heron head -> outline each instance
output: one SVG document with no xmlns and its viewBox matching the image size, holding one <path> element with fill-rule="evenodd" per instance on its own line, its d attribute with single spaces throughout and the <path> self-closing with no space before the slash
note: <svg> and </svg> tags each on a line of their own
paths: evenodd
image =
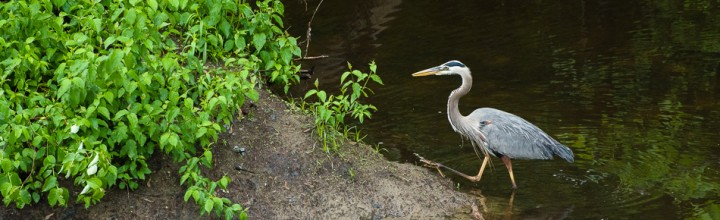
<svg viewBox="0 0 720 220">
<path fill-rule="evenodd" d="M 469 73 L 469 68 L 459 61 L 453 60 L 445 63 L 441 65 L 413 73 L 412 76 L 417 77 L 421 76 L 438 75 L 459 75 L 463 73 Z"/>
</svg>

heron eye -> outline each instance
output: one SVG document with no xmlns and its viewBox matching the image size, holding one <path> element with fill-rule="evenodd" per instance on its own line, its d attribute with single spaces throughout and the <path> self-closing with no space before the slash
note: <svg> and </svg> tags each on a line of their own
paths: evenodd
<svg viewBox="0 0 720 220">
<path fill-rule="evenodd" d="M 489 121 L 481 121 L 480 124 L 481 126 L 485 126 L 491 124 L 491 122 Z"/>
</svg>

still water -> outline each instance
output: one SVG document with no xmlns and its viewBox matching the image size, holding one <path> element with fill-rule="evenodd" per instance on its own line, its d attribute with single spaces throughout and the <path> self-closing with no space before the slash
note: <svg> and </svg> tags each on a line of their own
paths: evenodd
<svg viewBox="0 0 720 220">
<path fill-rule="evenodd" d="M 356 1 L 323 1 L 313 21 L 309 56 L 328 55 L 328 58 L 303 62 L 304 68 L 316 66 L 314 78 L 319 78 L 321 89 L 336 91 L 339 77 L 350 61 L 354 67 L 366 70 L 365 64 L 374 59 L 386 86 L 373 86 L 375 94 L 367 101 L 379 107 L 372 119 L 361 126 L 369 144 L 379 144 L 388 159 L 416 164 L 415 153 L 470 174 L 477 172 L 481 163 L 468 142 L 452 131 L 445 112 L 447 95 L 461 83 L 458 76 L 412 78 L 411 73 L 454 59 L 462 61 L 473 71 L 474 89 L 460 101 L 461 112 L 468 114 L 478 107 L 494 107 L 524 117 L 573 150 L 577 160 L 571 164 L 559 159 L 548 161 L 514 161 L 514 172 L 519 187 L 511 201 L 509 176 L 501 161 L 496 159 L 478 184 L 451 175 L 461 190 L 483 196 L 492 207 L 484 214 L 486 218 L 545 219 L 643 219 L 720 218 L 720 7 L 716 1 L 478 1 L 413 1 L 391 0 Z M 288 31 L 304 39 L 308 21 L 319 1 L 286 1 Z M 295 95 L 312 86 L 313 79 L 299 86 Z"/>
</svg>

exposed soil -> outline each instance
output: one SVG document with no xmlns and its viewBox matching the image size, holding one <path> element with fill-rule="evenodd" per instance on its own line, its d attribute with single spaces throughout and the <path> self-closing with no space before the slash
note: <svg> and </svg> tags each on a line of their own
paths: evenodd
<svg viewBox="0 0 720 220">
<path fill-rule="evenodd" d="M 386 160 L 367 145 L 346 141 L 338 153 L 325 153 L 312 132 L 311 117 L 291 111 L 285 102 L 268 92 L 262 91 L 260 101 L 244 106 L 245 119 L 233 125 L 231 131 L 225 134 L 214 147 L 214 169 L 204 171 L 209 177 L 218 178 L 224 174 L 232 178 L 227 190 L 219 193 L 246 207 L 249 219 L 469 219 L 477 198 L 455 190 L 451 181 L 443 178 L 431 170 L 411 164 L 403 164 Z M 45 201 L 21 210 L 6 207 L 0 208 L 0 220 L 5 219 L 199 219 L 199 207 L 192 202 L 183 202 L 184 187 L 179 186 L 178 166 L 167 156 L 159 155 L 150 162 L 154 172 L 139 190 L 131 192 L 111 188 L 100 203 L 87 209 L 81 204 L 72 204 L 64 208 L 50 208 Z M 245 148 L 244 156 L 232 149 Z M 75 199 L 80 189 L 70 189 Z"/>
</svg>

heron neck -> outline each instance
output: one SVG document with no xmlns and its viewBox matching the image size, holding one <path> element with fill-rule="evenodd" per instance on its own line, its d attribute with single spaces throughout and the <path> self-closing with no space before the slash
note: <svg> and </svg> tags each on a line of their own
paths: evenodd
<svg viewBox="0 0 720 220">
<path fill-rule="evenodd" d="M 448 116 L 449 120 L 455 131 L 459 131 L 459 129 L 462 125 L 462 119 L 466 118 L 460 113 L 459 108 L 459 99 L 463 96 L 467 94 L 470 90 L 472 86 L 472 78 L 470 74 L 459 74 L 462 78 L 462 83 L 460 87 L 452 91 L 449 97 L 448 102 L 447 108 Z"/>
</svg>

